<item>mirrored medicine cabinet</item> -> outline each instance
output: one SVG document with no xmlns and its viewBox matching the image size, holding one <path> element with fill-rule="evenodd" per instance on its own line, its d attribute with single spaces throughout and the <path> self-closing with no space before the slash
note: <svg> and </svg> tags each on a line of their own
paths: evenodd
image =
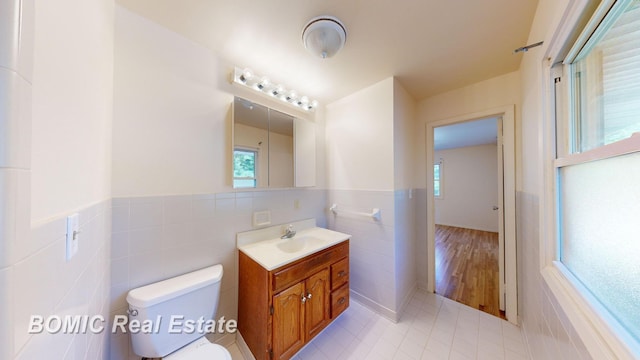
<svg viewBox="0 0 640 360">
<path fill-rule="evenodd" d="M 254 102 L 235 96 L 233 107 L 233 157 L 232 161 L 233 187 L 237 189 L 306 187 L 315 186 L 316 171 L 315 124 L 309 120 L 297 118 Z"/>
</svg>

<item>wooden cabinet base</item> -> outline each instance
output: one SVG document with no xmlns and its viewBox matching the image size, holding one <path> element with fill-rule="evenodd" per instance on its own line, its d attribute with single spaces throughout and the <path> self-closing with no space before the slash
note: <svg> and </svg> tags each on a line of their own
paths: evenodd
<svg viewBox="0 0 640 360">
<path fill-rule="evenodd" d="M 343 242 L 276 269 L 268 271 L 243 253 L 239 251 L 239 273 L 238 330 L 247 346 L 257 360 L 287 360 L 293 356 L 349 306 L 349 240 Z"/>
</svg>

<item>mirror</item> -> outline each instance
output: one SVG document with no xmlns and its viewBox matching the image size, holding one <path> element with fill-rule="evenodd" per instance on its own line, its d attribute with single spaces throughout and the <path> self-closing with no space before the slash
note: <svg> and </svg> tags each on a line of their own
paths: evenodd
<svg viewBox="0 0 640 360">
<path fill-rule="evenodd" d="M 309 121 L 296 118 L 292 116 L 239 97 L 234 97 L 233 113 L 233 188 L 283 188 L 307 186 L 315 186 L 315 125 Z"/>
</svg>

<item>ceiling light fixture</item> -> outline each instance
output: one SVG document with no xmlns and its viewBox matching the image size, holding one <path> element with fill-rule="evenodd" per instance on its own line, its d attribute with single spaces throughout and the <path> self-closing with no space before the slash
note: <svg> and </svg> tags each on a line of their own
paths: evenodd
<svg viewBox="0 0 640 360">
<path fill-rule="evenodd" d="M 276 85 L 277 83 L 272 82 L 266 77 L 260 77 L 247 68 L 243 70 L 237 67 L 234 69 L 233 82 L 235 84 L 244 86 L 262 94 L 278 99 L 290 105 L 303 110 L 311 112 L 315 111 L 319 104 L 317 100 L 310 101 L 308 96 L 299 96 L 295 90 L 286 90 L 283 85 Z"/>
<path fill-rule="evenodd" d="M 332 57 L 344 46 L 346 39 L 346 29 L 339 19 L 331 16 L 320 16 L 312 19 L 303 27 L 302 40 L 305 48 L 313 54 L 324 59 Z"/>
</svg>

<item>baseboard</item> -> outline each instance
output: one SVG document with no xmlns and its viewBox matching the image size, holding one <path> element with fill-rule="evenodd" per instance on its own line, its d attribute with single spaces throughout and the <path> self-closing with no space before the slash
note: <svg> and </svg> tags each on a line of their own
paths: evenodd
<svg viewBox="0 0 640 360">
<path fill-rule="evenodd" d="M 404 312 L 408 304 L 411 299 L 415 294 L 418 288 L 416 283 L 414 283 L 410 290 L 405 297 L 402 302 L 398 312 L 398 317 L 400 317 Z"/>
<path fill-rule="evenodd" d="M 220 337 L 215 340 L 215 343 L 225 347 L 229 347 L 230 346 L 237 341 L 236 338 L 236 333 L 228 333 Z"/>
<path fill-rule="evenodd" d="M 256 360 L 254 356 L 250 350 L 248 346 L 244 340 L 239 330 L 236 334 L 236 343 L 245 360 Z"/>
<path fill-rule="evenodd" d="M 422 282 L 418 281 L 416 285 L 418 290 L 425 291 L 425 292 L 429 292 L 428 289 L 428 284 L 426 282 Z"/>
<path fill-rule="evenodd" d="M 396 323 L 398 322 L 400 313 L 394 311 L 380 304 L 361 294 L 357 292 L 350 288 L 350 296 L 354 300 L 367 307 L 378 314 Z"/>
</svg>

